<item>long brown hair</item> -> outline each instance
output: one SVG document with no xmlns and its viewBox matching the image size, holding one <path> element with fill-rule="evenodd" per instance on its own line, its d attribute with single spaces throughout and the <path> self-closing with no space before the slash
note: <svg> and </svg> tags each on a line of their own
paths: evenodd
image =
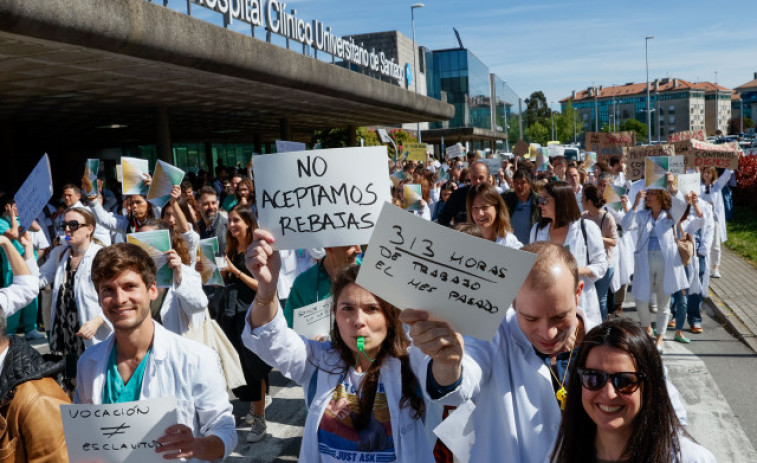
<svg viewBox="0 0 757 463">
<path fill-rule="evenodd" d="M 425 404 L 420 396 L 416 392 L 419 386 L 418 382 L 410 367 L 408 352 L 410 341 L 405 334 L 402 323 L 399 319 L 400 310 L 374 294 L 387 321 L 387 334 L 375 359 L 365 373 L 364 378 L 358 392 L 360 411 L 352 421 L 356 429 L 364 429 L 369 422 L 378 386 L 380 369 L 385 359 L 395 357 L 400 361 L 401 367 L 402 396 L 400 402 L 400 407 L 411 406 L 415 411 L 412 418 L 419 419 L 425 414 Z M 341 270 L 337 275 L 332 285 L 331 293 L 333 297 L 332 312 L 336 313 L 337 303 L 342 292 L 348 285 L 355 284 L 359 270 L 359 265 L 353 264 Z M 345 365 L 342 374 L 355 362 L 357 353 L 353 352 L 346 344 L 342 338 L 335 321 L 330 335 L 333 348 L 338 352 Z"/>
<path fill-rule="evenodd" d="M 568 182 L 563 181 L 549 182 L 544 188 L 542 192 L 553 198 L 555 205 L 555 219 L 553 225 L 554 228 L 559 228 L 567 225 L 576 220 L 580 219 L 581 215 L 573 189 Z M 553 220 L 548 218 L 542 218 L 538 225 L 538 229 L 542 229 Z"/>
<path fill-rule="evenodd" d="M 508 210 L 503 199 L 497 191 L 495 187 L 486 183 L 480 183 L 470 188 L 468 192 L 466 200 L 467 218 L 467 222 L 474 222 L 472 215 L 472 205 L 476 197 L 480 196 L 486 204 L 494 206 L 496 210 L 494 225 L 497 235 L 501 237 L 505 237 L 507 233 L 512 233 L 512 229 Z"/>
<path fill-rule="evenodd" d="M 242 205 L 237 205 L 228 212 L 229 216 L 233 213 L 238 214 L 248 227 L 247 236 L 251 242 L 253 231 L 258 228 L 257 222 L 251 210 L 250 206 Z M 226 237 L 226 246 L 225 253 L 228 259 L 233 259 L 234 254 L 236 254 L 239 243 L 237 239 L 233 236 L 229 230 L 227 230 Z"/>
<path fill-rule="evenodd" d="M 596 452 L 595 441 L 597 426 L 585 411 L 582 401 L 582 384 L 577 369 L 585 366 L 590 351 L 597 346 L 609 346 L 623 351 L 631 357 L 638 372 L 647 376 L 640 386 L 642 407 L 632 422 L 632 432 L 623 452 L 633 462 L 664 463 L 679 461 L 680 451 L 678 436 L 682 429 L 669 398 L 661 359 L 652 340 L 634 321 L 624 318 L 605 322 L 591 330 L 584 338 L 569 376 L 566 408 L 551 459 L 551 463 L 563 463 L 595 461 Z"/>
</svg>

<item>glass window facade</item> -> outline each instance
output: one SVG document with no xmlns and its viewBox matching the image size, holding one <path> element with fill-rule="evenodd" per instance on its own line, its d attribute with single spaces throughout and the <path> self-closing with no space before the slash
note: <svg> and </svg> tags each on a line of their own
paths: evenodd
<svg viewBox="0 0 757 463">
<path fill-rule="evenodd" d="M 429 52 L 427 56 L 427 79 L 428 95 L 434 98 L 442 99 L 442 94 L 446 94 L 446 101 L 455 107 L 455 115 L 448 123 L 442 122 L 431 122 L 431 128 L 450 128 L 471 126 L 492 129 L 490 108 L 491 90 L 488 67 L 467 49 L 454 49 Z"/>
</svg>

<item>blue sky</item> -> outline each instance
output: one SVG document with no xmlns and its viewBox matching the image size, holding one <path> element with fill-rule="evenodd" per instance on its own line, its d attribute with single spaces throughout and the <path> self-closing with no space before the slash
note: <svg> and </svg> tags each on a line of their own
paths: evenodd
<svg viewBox="0 0 757 463">
<path fill-rule="evenodd" d="M 649 41 L 649 78 L 678 77 L 691 81 L 715 81 L 730 89 L 752 80 L 757 68 L 757 3 L 749 0 L 685 1 L 676 0 L 623 2 L 587 0 L 583 1 L 425 0 L 425 7 L 416 10 L 416 41 L 432 50 L 458 47 L 452 28 L 459 30 L 464 44 L 524 99 L 537 90 L 543 90 L 550 102 L 569 96 L 571 91 L 585 88 L 591 85 L 608 85 L 645 81 L 644 37 L 650 35 L 656 38 Z M 307 21 L 317 19 L 332 27 L 333 32 L 339 35 L 395 30 L 411 36 L 410 5 L 415 2 L 393 0 L 371 1 L 302 0 L 287 2 L 287 10 L 297 9 L 297 16 Z M 195 5 L 193 12 L 207 20 L 218 21 L 218 15 Z M 186 0 L 171 0 L 171 6 L 185 12 Z"/>
</svg>

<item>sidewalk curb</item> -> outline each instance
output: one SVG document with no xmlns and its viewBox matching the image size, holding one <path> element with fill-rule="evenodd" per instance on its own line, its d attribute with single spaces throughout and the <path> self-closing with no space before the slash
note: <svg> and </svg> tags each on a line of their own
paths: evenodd
<svg viewBox="0 0 757 463">
<path fill-rule="evenodd" d="M 714 314 L 715 318 L 725 326 L 727 330 L 737 337 L 743 343 L 757 354 L 757 334 L 751 332 L 735 312 L 724 302 L 720 298 L 711 287 L 710 296 L 703 298 L 708 307 L 708 311 Z"/>
</svg>

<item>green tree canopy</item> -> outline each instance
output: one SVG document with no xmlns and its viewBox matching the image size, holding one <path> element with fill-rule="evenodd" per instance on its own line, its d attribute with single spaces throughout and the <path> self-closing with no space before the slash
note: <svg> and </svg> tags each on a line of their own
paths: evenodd
<svg viewBox="0 0 757 463">
<path fill-rule="evenodd" d="M 647 125 L 635 119 L 629 119 L 622 122 L 619 127 L 619 131 L 632 131 L 636 132 L 636 137 L 637 141 L 646 140 L 648 132 Z"/>
<path fill-rule="evenodd" d="M 546 127 L 538 122 L 531 124 L 526 131 L 526 136 L 529 141 L 533 143 L 538 143 L 544 145 L 549 141 L 550 135 L 550 130 Z"/>
<path fill-rule="evenodd" d="M 524 122 L 528 128 L 537 122 L 543 126 L 546 126 L 550 124 L 551 111 L 548 106 L 546 97 L 542 91 L 535 91 L 529 97 L 525 99 L 526 108 L 524 112 Z"/>
</svg>

